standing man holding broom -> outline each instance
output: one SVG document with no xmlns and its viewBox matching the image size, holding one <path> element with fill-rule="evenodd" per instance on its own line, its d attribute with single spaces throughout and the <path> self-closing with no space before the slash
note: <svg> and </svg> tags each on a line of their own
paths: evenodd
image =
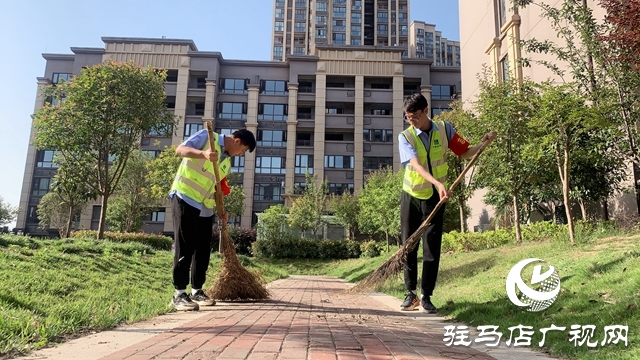
<svg viewBox="0 0 640 360">
<path fill-rule="evenodd" d="M 175 292 L 172 298 L 172 303 L 176 310 L 199 310 L 199 306 L 215 306 L 215 301 L 207 296 L 202 288 L 205 282 L 210 259 L 213 221 L 215 205 L 214 197 L 216 181 L 214 171 L 214 161 L 218 164 L 221 181 L 221 188 L 224 195 L 228 195 L 230 191 L 226 178 L 231 168 L 231 157 L 243 155 L 248 149 L 252 153 L 256 146 L 256 141 L 253 133 L 245 129 L 238 130 L 229 136 L 213 133 L 214 149 L 210 148 L 207 129 L 204 128 L 194 134 L 177 147 L 176 153 L 183 158 L 173 182 L 169 196 L 172 202 L 175 250 L 173 269 L 173 283 Z M 186 293 L 186 287 L 191 283 L 191 294 Z M 226 216 L 220 221 L 228 221 Z"/>
<path fill-rule="evenodd" d="M 405 99 L 403 107 L 406 120 L 411 126 L 398 135 L 400 160 L 405 168 L 401 201 L 401 233 L 403 244 L 422 224 L 441 200 L 447 201 L 450 196 L 446 186 L 447 166 L 446 159 L 447 148 L 456 155 L 465 159 L 473 157 L 481 146 L 470 147 L 469 142 L 458 135 L 452 125 L 447 122 L 435 122 L 430 119 L 427 99 L 422 94 L 418 93 Z M 443 203 L 423 235 L 423 260 L 421 284 L 421 308 L 430 313 L 435 313 L 437 308 L 432 304 L 431 298 L 436 282 L 439 266 L 445 207 Z M 407 293 L 401 309 L 407 311 L 416 309 L 418 305 L 418 298 L 415 292 L 417 285 L 417 254 L 419 245 L 407 254 L 404 278 Z M 494 140 L 496 133 L 492 131 L 484 135 L 482 142 Z"/>
</svg>

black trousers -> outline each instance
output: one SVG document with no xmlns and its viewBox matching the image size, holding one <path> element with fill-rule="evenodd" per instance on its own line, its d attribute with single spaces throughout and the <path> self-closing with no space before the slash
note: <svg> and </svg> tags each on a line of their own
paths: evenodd
<svg viewBox="0 0 640 360">
<path fill-rule="evenodd" d="M 175 249 L 173 268 L 173 284 L 176 290 L 186 289 L 187 285 L 191 283 L 192 288 L 201 289 L 205 282 L 210 259 L 213 221 L 214 216 L 208 217 L 199 217 L 200 210 L 191 206 L 177 196 L 177 195 L 172 198 L 172 204 L 174 231 Z"/>
<path fill-rule="evenodd" d="M 421 285 L 421 292 L 422 296 L 431 296 L 435 287 L 438 273 L 441 251 L 445 204 L 443 204 L 429 224 L 422 238 L 423 246 L 423 257 Z M 439 195 L 436 190 L 430 199 L 424 200 L 415 198 L 403 191 L 401 197 L 401 233 L 403 244 L 417 230 L 424 220 L 428 217 L 439 201 Z M 406 290 L 416 290 L 418 269 L 417 256 L 419 246 L 416 246 L 414 250 L 408 253 L 407 260 L 404 271 L 404 278 Z"/>
</svg>

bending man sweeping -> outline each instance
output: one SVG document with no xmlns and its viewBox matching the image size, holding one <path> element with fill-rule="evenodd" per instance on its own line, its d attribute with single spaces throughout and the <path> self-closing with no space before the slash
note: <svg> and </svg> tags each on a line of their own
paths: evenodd
<svg viewBox="0 0 640 360">
<path fill-rule="evenodd" d="M 458 135 L 452 125 L 448 122 L 434 121 L 430 120 L 428 103 L 425 97 L 419 93 L 406 98 L 403 105 L 405 120 L 411 125 L 398 136 L 401 163 L 405 167 L 400 211 L 401 223 L 401 236 L 404 244 L 426 219 L 441 199 L 447 200 L 450 196 L 445 185 L 448 167 L 446 160 L 447 150 L 451 150 L 455 155 L 465 159 L 473 157 L 481 146 L 470 147 L 469 142 Z M 423 260 L 421 284 L 422 299 L 420 304 L 426 312 L 435 313 L 436 309 L 431 300 L 437 277 L 440 259 L 445 203 L 439 209 L 423 235 Z M 419 245 L 407 254 L 404 278 L 407 294 L 400 308 L 405 311 L 417 309 L 419 303 L 416 292 L 417 282 L 417 254 Z M 484 135 L 482 141 L 493 141 L 496 133 L 492 131 Z"/>
<path fill-rule="evenodd" d="M 229 136 L 214 133 L 215 149 L 210 149 L 207 130 L 206 127 L 193 135 L 177 147 L 176 153 L 183 158 L 176 175 L 169 195 L 172 201 L 175 249 L 173 269 L 173 283 L 175 290 L 172 303 L 176 310 L 198 310 L 200 306 L 215 306 L 215 301 L 205 294 L 202 288 L 205 282 L 210 259 L 213 221 L 215 205 L 214 195 L 216 182 L 214 172 L 213 161 L 217 161 L 221 180 L 221 188 L 224 196 L 230 192 L 226 177 L 231 168 L 231 157 L 243 155 L 248 149 L 252 153 L 256 146 L 256 141 L 253 133 L 245 129 L 238 130 Z M 191 294 L 185 292 L 190 282 Z M 228 221 L 226 216 L 220 221 Z"/>
</svg>

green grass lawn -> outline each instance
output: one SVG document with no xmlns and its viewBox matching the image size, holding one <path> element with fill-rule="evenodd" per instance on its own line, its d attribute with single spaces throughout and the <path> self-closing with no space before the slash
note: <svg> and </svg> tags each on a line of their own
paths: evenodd
<svg viewBox="0 0 640 360">
<path fill-rule="evenodd" d="M 532 326 L 534 333 L 531 347 L 539 349 L 540 329 L 553 325 L 566 327 L 565 331 L 552 331 L 547 334 L 543 349 L 555 356 L 582 359 L 640 359 L 640 317 L 638 313 L 640 290 L 640 237 L 613 237 L 605 239 L 597 239 L 572 247 L 559 241 L 534 242 L 469 253 L 443 254 L 438 283 L 433 299 L 441 314 L 471 326 L 494 325 L 503 333 L 503 339 L 509 339 L 509 327 L 520 325 Z M 37 240 L 9 235 L 0 235 L 0 254 L 0 356 L 21 353 L 92 330 L 108 329 L 118 324 L 134 322 L 170 311 L 172 252 L 154 250 L 142 244 L 101 242 L 93 240 Z M 531 257 L 538 257 L 555 266 L 561 278 L 562 290 L 556 302 L 544 312 L 531 313 L 512 305 L 505 294 L 505 280 L 509 269 L 519 261 Z M 293 274 L 332 275 L 354 282 L 360 281 L 386 260 L 390 252 L 378 257 L 337 261 L 317 260 L 288 260 L 266 261 L 240 256 L 243 265 L 260 272 L 267 282 Z M 573 324 L 597 326 L 592 341 L 598 341 L 597 347 L 577 346 L 567 340 Z M 611 344 L 600 345 L 606 325 L 629 325 L 628 346 Z M 400 274 L 379 290 L 401 299 L 404 295 L 403 283 Z M 206 287 L 211 285 L 220 262 L 219 255 L 214 253 Z"/>
</svg>

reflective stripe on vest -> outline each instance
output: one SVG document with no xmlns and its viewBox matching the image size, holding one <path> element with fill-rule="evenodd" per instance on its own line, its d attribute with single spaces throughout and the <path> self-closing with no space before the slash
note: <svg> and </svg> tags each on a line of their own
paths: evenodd
<svg viewBox="0 0 640 360">
<path fill-rule="evenodd" d="M 431 165 L 432 176 L 446 186 L 448 167 L 446 160 L 446 154 L 448 147 L 448 139 L 446 135 L 446 130 L 444 122 L 434 122 L 438 128 L 431 131 L 431 138 L 429 154 Z M 427 199 L 431 197 L 433 193 L 433 188 L 432 184 L 422 177 L 413 167 L 410 163 L 405 166 L 403 185 L 403 190 L 412 196 L 419 199 Z M 423 142 L 416 133 L 414 128 L 411 126 L 401 133 L 416 151 L 418 156 L 419 163 L 429 172 L 429 165 L 427 162 L 427 152 Z"/>
<path fill-rule="evenodd" d="M 183 158 L 175 177 L 172 186 L 171 191 L 176 191 L 203 205 L 209 209 L 215 209 L 215 200 L 214 196 L 215 190 L 215 176 L 212 162 L 205 159 L 201 159 Z M 219 163 L 219 174 L 221 181 L 229 173 L 231 165 L 230 157 L 227 157 Z M 218 143 L 219 135 L 213 132 L 213 135 L 216 140 L 214 144 L 215 148 L 219 155 L 218 160 L 223 152 Z M 206 150 L 210 147 L 208 141 L 202 150 Z"/>
</svg>

